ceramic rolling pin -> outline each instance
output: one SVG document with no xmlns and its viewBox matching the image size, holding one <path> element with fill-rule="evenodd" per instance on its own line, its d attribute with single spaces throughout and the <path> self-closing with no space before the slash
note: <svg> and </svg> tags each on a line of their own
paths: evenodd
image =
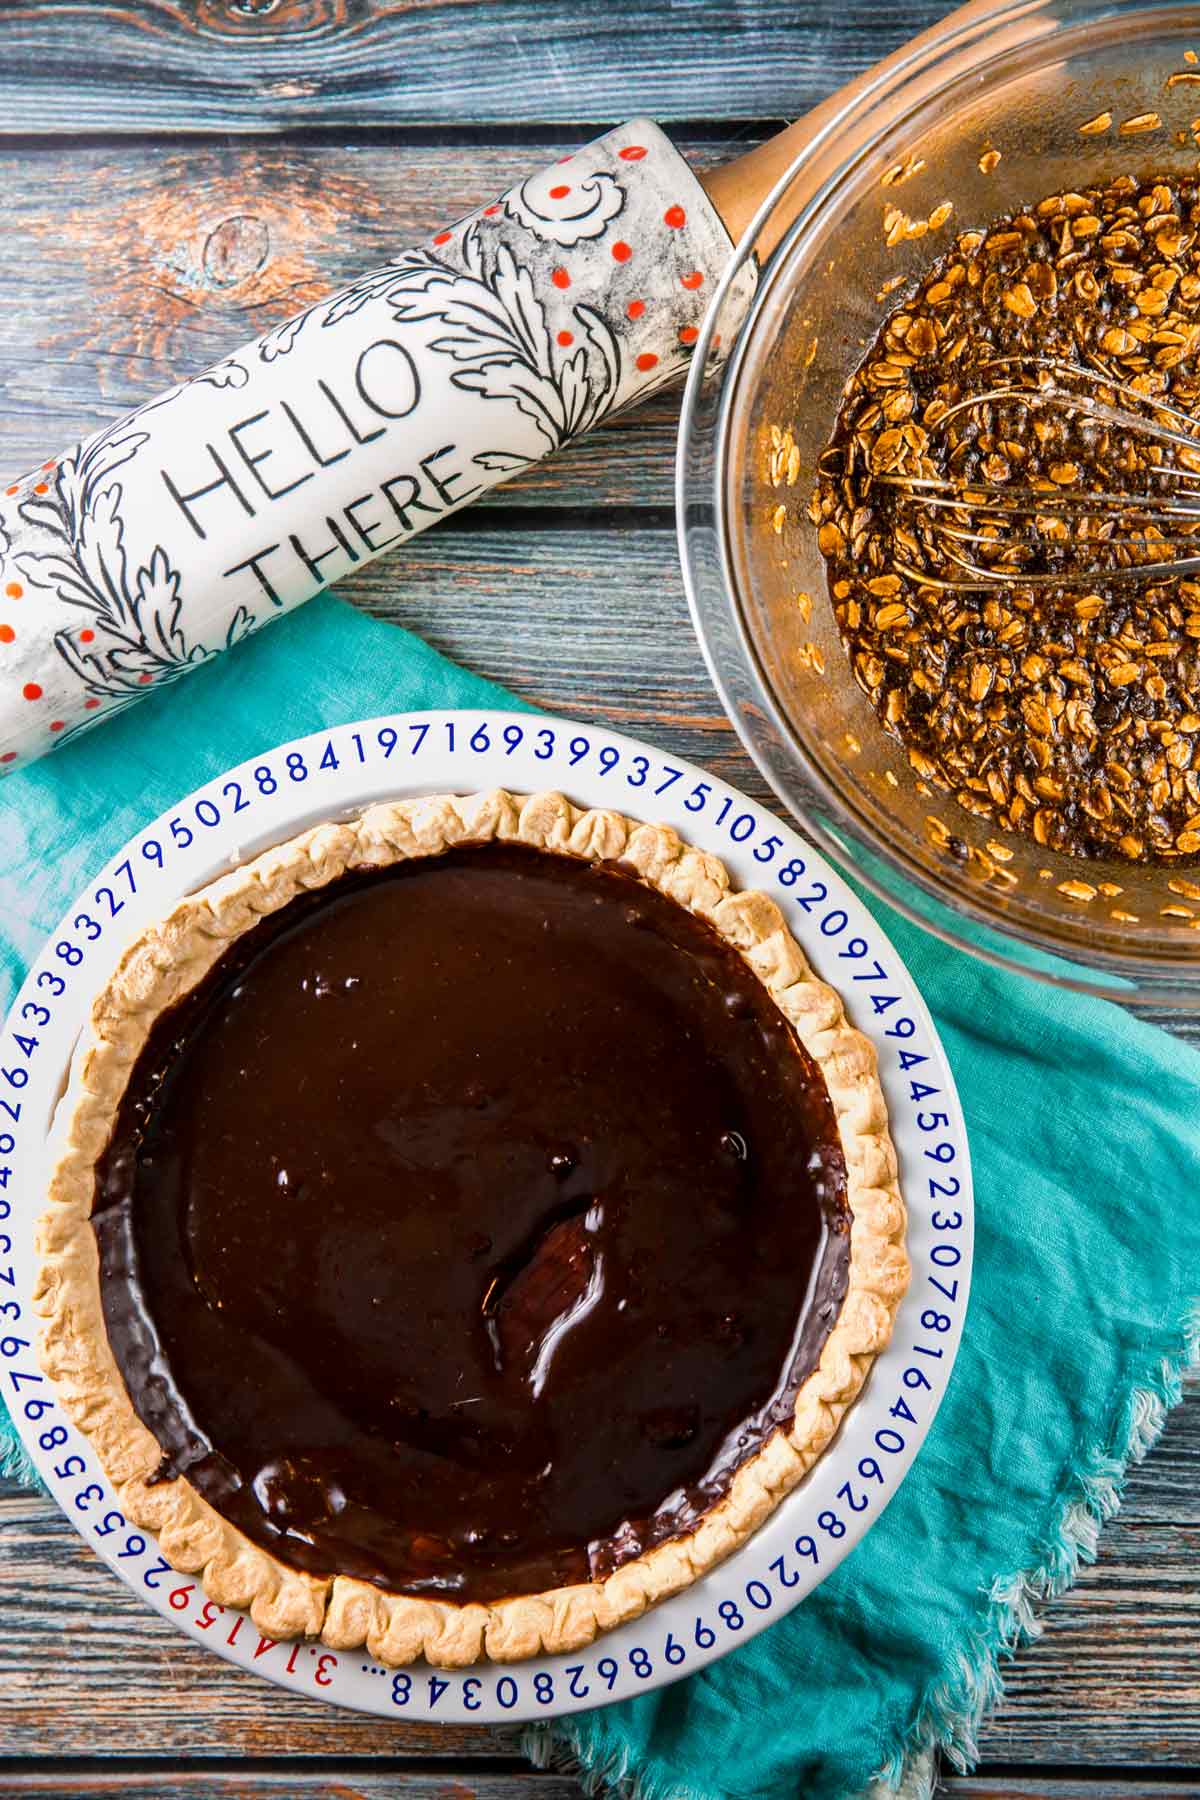
<svg viewBox="0 0 1200 1800">
<path fill-rule="evenodd" d="M 345 575 L 685 371 L 710 293 L 731 256 L 731 238 L 691 169 L 652 122 L 637 120 L 577 151 L 382 267 L 0 490 L 0 768 L 9 773 L 156 687 L 171 682 Z"/>
</svg>

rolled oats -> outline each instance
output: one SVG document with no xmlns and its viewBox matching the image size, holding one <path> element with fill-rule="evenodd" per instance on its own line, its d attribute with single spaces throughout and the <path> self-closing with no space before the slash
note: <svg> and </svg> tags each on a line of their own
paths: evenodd
<svg viewBox="0 0 1200 1800">
<path fill-rule="evenodd" d="M 1034 549 L 996 527 L 971 480 L 1057 494 L 1155 491 L 1163 451 L 1152 439 L 1096 425 L 1072 410 L 998 401 L 943 419 L 960 400 L 996 386 L 983 367 L 1000 356 L 1026 360 L 1022 383 L 1037 383 L 1035 356 L 1083 365 L 1198 417 L 1196 468 L 1200 472 L 1200 184 L 1195 175 L 1115 179 L 1104 187 L 1048 196 L 1032 209 L 959 236 L 882 328 L 850 383 L 809 510 L 828 564 L 832 603 L 856 679 L 924 785 L 950 793 L 968 811 L 1057 851 L 1152 861 L 1200 858 L 1200 582 L 1176 577 L 1095 581 L 1093 591 L 1020 584 L 1029 555 L 1123 533 L 1120 561 L 1159 559 L 1155 525 L 1114 512 L 1066 524 L 1060 501 L 1036 517 Z M 951 476 L 967 490 L 956 521 L 977 534 L 970 551 L 1001 579 L 984 592 L 939 586 L 939 570 L 883 475 L 936 480 Z M 913 223 L 899 208 L 887 208 L 884 231 L 903 235 Z M 1125 134 L 1157 128 L 1157 114 L 1124 120 Z M 1109 128 L 1112 116 L 1103 113 L 1079 128 L 1089 135 Z M 1092 899 L 1081 882 L 1060 887 L 1069 899 Z M 787 463 L 782 437 L 773 453 Z"/>
</svg>

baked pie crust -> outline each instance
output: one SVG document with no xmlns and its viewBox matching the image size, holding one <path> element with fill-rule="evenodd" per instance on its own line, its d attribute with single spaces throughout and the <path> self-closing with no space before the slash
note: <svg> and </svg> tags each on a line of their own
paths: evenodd
<svg viewBox="0 0 1200 1800">
<path fill-rule="evenodd" d="M 846 1019 L 839 994 L 813 974 L 774 901 L 760 892 L 736 890 L 721 860 L 686 844 L 674 831 L 603 810 L 580 811 L 558 792 L 524 797 L 498 791 L 466 797 L 441 795 L 373 806 L 356 820 L 315 826 L 188 896 L 130 947 L 95 1003 L 56 1122 L 57 1156 L 38 1233 L 42 1363 L 74 1423 L 91 1441 L 128 1520 L 153 1532 L 172 1567 L 197 1576 L 214 1603 L 247 1609 L 260 1631 L 275 1638 L 305 1635 L 344 1651 L 364 1646 L 375 1661 L 397 1667 L 422 1656 L 438 1667 L 466 1666 L 484 1657 L 503 1662 L 579 1648 L 685 1587 L 744 1542 L 822 1454 L 888 1338 L 911 1272 L 904 1245 L 905 1217 L 874 1048 Z M 135 1411 L 106 1336 L 92 1212 L 96 1166 L 107 1144 L 127 1082 L 156 1018 L 203 978 L 233 940 L 304 892 L 321 888 L 354 867 L 387 865 L 493 839 L 593 861 L 613 861 L 707 922 L 741 955 L 771 995 L 826 1081 L 846 1166 L 846 1200 L 851 1219 L 847 1291 L 817 1364 L 796 1395 L 794 1422 L 777 1430 L 737 1471 L 727 1491 L 689 1534 L 661 1542 L 602 1579 L 482 1604 L 413 1597 L 341 1575 L 321 1579 L 278 1561 L 221 1516 L 184 1477 L 154 1482 L 161 1447 Z"/>
</svg>

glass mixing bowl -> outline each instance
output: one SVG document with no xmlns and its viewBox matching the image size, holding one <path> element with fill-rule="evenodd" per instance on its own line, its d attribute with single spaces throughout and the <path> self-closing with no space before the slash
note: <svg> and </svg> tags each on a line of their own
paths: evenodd
<svg viewBox="0 0 1200 1800">
<path fill-rule="evenodd" d="M 905 915 L 977 955 L 1070 987 L 1169 1006 L 1200 1008 L 1200 869 L 1062 857 L 967 813 L 947 794 L 922 784 L 852 678 L 828 599 L 824 564 L 805 510 L 845 383 L 888 313 L 960 232 L 1064 189 L 1129 173 L 1196 171 L 1200 68 L 1183 55 L 1200 44 L 1200 7 L 1077 0 L 1012 0 L 968 6 L 829 101 L 799 129 L 808 140 L 745 234 L 708 314 L 685 398 L 676 471 L 680 541 L 694 624 L 723 704 L 762 774 L 820 844 Z M 921 220 L 948 199 L 954 208 L 948 229 L 887 248 L 881 215 L 890 204 Z M 738 330 L 736 278 L 756 250 L 773 243 L 749 317 Z M 792 432 L 801 468 L 795 487 L 772 485 L 773 429 Z M 1125 136 L 1121 121 L 1158 113 L 1161 127 Z M 897 185 L 881 185 L 886 171 L 919 158 L 923 165 Z M 1109 110 L 1112 128 L 1081 136 L 1079 125 Z M 996 149 L 1001 160 L 985 174 L 979 158 Z M 718 374 L 713 349 L 723 341 L 729 357 Z M 991 841 L 1012 853 L 1004 862 L 986 848 Z M 811 595 L 811 618 L 796 598 Z"/>
</svg>

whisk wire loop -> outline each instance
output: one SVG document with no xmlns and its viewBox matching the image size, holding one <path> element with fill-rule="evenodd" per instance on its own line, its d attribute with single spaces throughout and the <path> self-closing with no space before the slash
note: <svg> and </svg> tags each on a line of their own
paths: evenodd
<svg viewBox="0 0 1200 1800">
<path fill-rule="evenodd" d="M 994 358 L 981 366 L 986 375 L 1005 367 L 1034 373 L 1036 386 L 1007 381 L 963 397 L 928 423 L 923 473 L 897 469 L 872 471 L 871 480 L 895 492 L 908 542 L 928 557 L 929 567 L 918 567 L 914 559 L 895 560 L 895 572 L 936 590 L 981 591 L 1007 584 L 1062 588 L 1068 593 L 1100 583 L 1167 579 L 1200 571 L 1200 421 L 1159 395 L 1144 393 L 1104 369 L 1029 355 Z M 1032 487 L 1001 480 L 927 473 L 933 446 L 954 420 L 990 407 L 1011 405 L 1055 412 L 1125 433 L 1127 457 L 1136 463 L 1143 491 L 1074 487 L 1068 479 Z M 1145 491 L 1149 481 L 1162 483 L 1163 493 Z M 1162 459 L 1162 446 L 1177 453 L 1170 461 Z"/>
</svg>

